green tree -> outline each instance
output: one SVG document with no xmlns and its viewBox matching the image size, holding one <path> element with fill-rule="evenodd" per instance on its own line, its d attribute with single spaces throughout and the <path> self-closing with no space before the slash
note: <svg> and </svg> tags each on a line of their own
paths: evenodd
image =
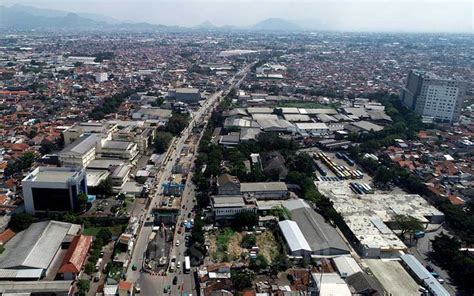
<svg viewBox="0 0 474 296">
<path fill-rule="evenodd" d="M 374 179 L 373 179 L 375 183 L 384 186 L 386 186 L 388 183 L 389 182 L 393 180 L 393 174 L 391 170 L 385 166 L 379 166 L 375 174 Z"/>
<path fill-rule="evenodd" d="M 91 262 L 87 262 L 85 266 L 85 272 L 90 275 L 92 275 L 94 273 L 95 269 L 95 265 Z"/>
<path fill-rule="evenodd" d="M 281 253 L 278 253 L 272 261 L 272 270 L 273 270 L 275 274 L 282 271 L 286 271 L 289 268 L 290 264 L 290 263 L 286 255 Z"/>
<path fill-rule="evenodd" d="M 170 143 L 173 138 L 173 136 L 171 133 L 167 132 L 159 131 L 156 136 L 154 144 L 155 152 L 160 153 L 165 153 Z"/>
<path fill-rule="evenodd" d="M 250 248 L 256 245 L 256 236 L 253 234 L 246 234 L 242 239 L 241 243 L 241 247 L 246 248 Z"/>
<path fill-rule="evenodd" d="M 268 262 L 264 256 L 260 254 L 258 254 L 255 259 L 251 259 L 250 264 L 250 268 L 256 271 L 260 271 L 265 269 L 269 266 Z"/>
<path fill-rule="evenodd" d="M 236 290 L 241 291 L 247 288 L 253 287 L 252 286 L 252 282 L 254 278 L 254 273 L 249 271 L 231 270 L 231 278 L 233 285 Z"/>
<path fill-rule="evenodd" d="M 113 187 L 112 182 L 110 178 L 108 178 L 106 179 L 101 181 L 94 191 L 96 194 L 101 195 L 109 196 L 113 195 Z"/>
<path fill-rule="evenodd" d="M 186 127 L 188 125 L 189 119 L 187 116 L 179 114 L 173 114 L 166 125 L 166 131 L 170 132 L 171 134 L 176 135 L 180 134 Z"/>
<path fill-rule="evenodd" d="M 83 211 L 86 210 L 88 199 L 88 198 L 87 194 L 83 193 L 82 193 L 78 195 L 78 203 L 79 211 Z"/>
<path fill-rule="evenodd" d="M 57 149 L 56 144 L 50 141 L 45 139 L 45 140 L 42 141 L 39 150 L 41 154 L 47 154 L 51 153 L 54 149 Z"/>
<path fill-rule="evenodd" d="M 90 288 L 90 282 L 89 280 L 81 279 L 79 280 L 78 280 L 76 285 L 78 289 L 78 295 L 86 295 Z"/>
<path fill-rule="evenodd" d="M 407 233 L 410 233 L 410 239 L 412 235 L 417 231 L 423 230 L 424 228 L 421 222 L 417 219 L 411 216 L 407 215 L 396 215 L 395 218 L 395 227 L 400 230 L 400 234 L 403 239 Z"/>
<path fill-rule="evenodd" d="M 247 228 L 251 228 L 257 225 L 258 223 L 258 214 L 250 211 L 243 211 L 234 215 L 233 224 L 234 228 L 239 229 Z"/>
<path fill-rule="evenodd" d="M 29 214 L 25 213 L 18 213 L 12 215 L 9 223 L 9 226 L 13 231 L 18 232 L 27 229 L 33 222 L 33 216 Z"/>
<path fill-rule="evenodd" d="M 96 237 L 106 243 L 110 241 L 112 238 L 112 232 L 107 228 L 103 228 L 97 233 Z"/>
</svg>

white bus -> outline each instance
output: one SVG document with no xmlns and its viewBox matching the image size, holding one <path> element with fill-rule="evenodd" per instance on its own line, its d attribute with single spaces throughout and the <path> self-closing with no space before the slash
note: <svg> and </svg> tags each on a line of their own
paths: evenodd
<svg viewBox="0 0 474 296">
<path fill-rule="evenodd" d="M 190 258 L 189 256 L 185 256 L 184 265 L 184 271 L 185 273 L 189 273 L 191 269 L 190 262 Z"/>
</svg>

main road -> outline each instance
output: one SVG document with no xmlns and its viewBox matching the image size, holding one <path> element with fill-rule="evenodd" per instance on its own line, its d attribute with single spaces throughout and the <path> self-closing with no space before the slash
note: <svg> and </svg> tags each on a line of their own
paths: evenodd
<svg viewBox="0 0 474 296">
<path fill-rule="evenodd" d="M 127 272 L 127 280 L 139 284 L 143 295 L 162 295 L 164 287 L 172 282 L 174 276 L 179 276 L 177 285 L 172 285 L 172 291 L 168 292 L 175 296 L 185 292 L 189 294 L 192 293 L 196 296 L 192 274 L 183 274 L 181 270 L 176 270 L 176 272 L 165 276 L 152 275 L 141 271 L 149 237 L 152 231 L 152 223 L 146 223 L 148 219 L 152 214 L 153 209 L 158 203 L 163 191 L 161 186 L 171 175 L 172 167 L 180 156 L 186 140 L 191 134 L 193 127 L 201 122 L 205 122 L 206 125 L 211 114 L 221 98 L 226 96 L 233 88 L 238 88 L 250 69 L 254 63 L 248 65 L 241 70 L 234 76 L 227 81 L 229 85 L 225 91 L 219 91 L 211 95 L 193 115 L 188 125 L 183 131 L 180 136 L 174 139 L 167 151 L 155 182 L 155 190 L 148 208 L 146 210 L 146 214 L 141 222 L 141 227 L 138 235 L 134 243 L 134 247 Z M 191 172 L 188 176 L 186 185 L 181 198 L 181 205 L 186 208 L 181 210 L 178 224 L 186 219 L 193 206 L 194 190 L 194 186 L 191 181 Z M 170 257 L 175 255 L 178 261 L 183 265 L 185 248 L 184 243 L 184 233 L 174 238 L 172 248 L 170 252 Z M 174 245 L 178 239 L 180 242 L 180 246 Z M 137 270 L 132 269 L 133 265 L 137 266 Z M 241 76 L 240 80 L 236 81 L 237 76 Z M 196 146 L 200 145 L 198 140 Z M 205 118 L 202 114 L 206 114 Z"/>
</svg>

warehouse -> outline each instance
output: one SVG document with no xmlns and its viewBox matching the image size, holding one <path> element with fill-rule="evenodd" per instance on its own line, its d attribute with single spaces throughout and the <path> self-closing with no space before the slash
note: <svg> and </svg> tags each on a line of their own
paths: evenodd
<svg viewBox="0 0 474 296">
<path fill-rule="evenodd" d="M 328 224 L 322 216 L 316 212 L 302 199 L 297 199 L 295 200 L 290 200 L 284 203 L 284 207 L 288 209 L 291 215 L 291 219 L 296 222 L 311 249 L 312 257 L 329 257 L 338 256 L 351 253 L 349 248 L 335 228 Z"/>
<path fill-rule="evenodd" d="M 329 133 L 329 129 L 327 125 L 324 123 L 319 123 L 313 122 L 315 123 L 295 123 L 296 128 L 298 133 L 304 136 L 319 136 L 324 135 Z"/>
<path fill-rule="evenodd" d="M 288 252 L 291 256 L 304 257 L 309 257 L 311 253 L 311 249 L 303 234 L 298 226 L 296 222 L 289 220 L 285 220 L 278 223 L 280 230 L 288 248 Z"/>
<path fill-rule="evenodd" d="M 0 256 L 0 268 L 15 271 L 15 270 L 25 272 L 28 270 L 31 274 L 37 274 L 41 277 L 45 276 L 48 270 L 67 235 L 76 235 L 81 229 L 80 225 L 56 221 L 46 221 L 32 224 L 29 228 L 16 234 L 12 239 L 5 244 L 5 250 Z M 23 276 L 19 271 L 18 276 Z"/>
<path fill-rule="evenodd" d="M 420 195 L 406 194 L 371 194 L 355 195 L 350 189 L 346 182 L 318 182 L 317 186 L 319 191 L 330 198 L 334 205 L 335 210 L 342 215 L 345 222 L 359 244 L 359 252 L 363 257 L 376 258 L 385 255 L 395 254 L 401 251 L 406 251 L 407 247 L 387 225 L 392 223 L 397 215 L 408 215 L 413 217 L 425 224 L 432 223 L 436 224 L 444 222 L 444 214 L 432 206 L 424 199 Z"/>
<path fill-rule="evenodd" d="M 241 183 L 240 189 L 241 193 L 244 197 L 255 198 L 259 200 L 262 199 L 288 199 L 288 188 L 284 182 L 253 182 L 251 183 Z"/>
</svg>

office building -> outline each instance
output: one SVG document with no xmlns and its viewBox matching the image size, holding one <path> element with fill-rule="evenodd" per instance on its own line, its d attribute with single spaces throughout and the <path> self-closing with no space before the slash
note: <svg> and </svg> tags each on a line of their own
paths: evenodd
<svg viewBox="0 0 474 296">
<path fill-rule="evenodd" d="M 400 91 L 400 97 L 403 104 L 409 109 L 425 117 L 431 118 L 436 121 L 443 122 L 457 122 L 459 119 L 463 101 L 466 92 L 467 84 L 465 81 L 442 78 L 432 73 L 413 70 L 409 72 L 405 87 Z"/>
<path fill-rule="evenodd" d="M 65 147 L 58 155 L 61 166 L 68 167 L 75 167 L 82 168 L 87 166 L 91 161 L 95 159 L 96 150 L 96 146 L 99 139 L 96 135 L 84 135 Z"/>
<path fill-rule="evenodd" d="M 69 212 L 78 209 L 78 195 L 82 193 L 87 193 L 87 189 L 86 174 L 84 169 L 74 168 L 38 167 L 22 180 L 23 192 L 26 212 L 32 214 L 39 212 Z"/>
<path fill-rule="evenodd" d="M 99 83 L 104 82 L 108 80 L 108 74 L 104 72 L 99 72 L 101 73 L 96 73 L 95 78 L 96 82 Z"/>
</svg>

